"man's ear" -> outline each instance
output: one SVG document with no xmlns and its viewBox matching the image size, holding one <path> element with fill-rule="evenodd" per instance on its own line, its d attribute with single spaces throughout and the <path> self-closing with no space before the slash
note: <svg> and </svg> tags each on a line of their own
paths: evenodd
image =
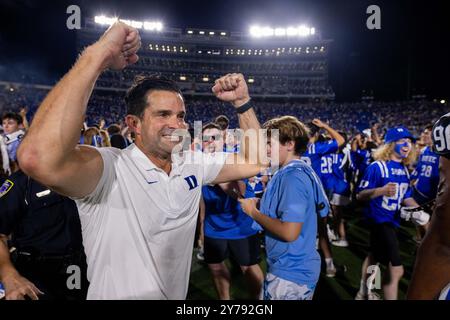
<svg viewBox="0 0 450 320">
<path fill-rule="evenodd" d="M 286 143 L 287 149 L 290 153 L 291 152 L 295 150 L 295 142 L 293 141 L 289 141 Z"/>
<path fill-rule="evenodd" d="M 125 121 L 131 132 L 135 132 L 136 134 L 140 134 L 140 119 L 136 116 L 132 115 L 128 115 L 125 117 Z"/>
</svg>

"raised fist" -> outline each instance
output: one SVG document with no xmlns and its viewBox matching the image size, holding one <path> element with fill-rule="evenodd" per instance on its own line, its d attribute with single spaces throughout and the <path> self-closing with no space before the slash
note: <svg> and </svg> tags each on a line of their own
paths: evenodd
<svg viewBox="0 0 450 320">
<path fill-rule="evenodd" d="M 247 85 L 244 78 L 242 74 L 232 73 L 234 74 L 228 74 L 216 80 L 214 85 L 212 91 L 218 99 L 228 102 L 232 103 L 236 108 L 241 106 L 246 103 L 250 100 L 250 98 Z"/>
<path fill-rule="evenodd" d="M 116 70 L 120 70 L 126 67 L 127 65 L 136 63 L 139 59 L 137 52 L 141 45 L 141 41 L 138 30 L 122 22 L 118 21 L 111 25 L 108 29 L 94 45 L 97 50 L 101 50 L 106 56 L 104 68 L 110 68 Z"/>
</svg>

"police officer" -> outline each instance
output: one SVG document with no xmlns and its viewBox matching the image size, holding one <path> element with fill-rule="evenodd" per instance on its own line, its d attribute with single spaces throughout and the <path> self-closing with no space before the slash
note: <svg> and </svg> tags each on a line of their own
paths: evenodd
<svg viewBox="0 0 450 320">
<path fill-rule="evenodd" d="M 81 229 L 77 208 L 73 200 L 58 194 L 28 177 L 21 170 L 10 176 L 0 188 L 0 281 L 4 286 L 7 299 L 33 299 L 66 300 L 85 299 L 88 286 L 86 275 L 86 260 L 82 244 Z"/>
</svg>

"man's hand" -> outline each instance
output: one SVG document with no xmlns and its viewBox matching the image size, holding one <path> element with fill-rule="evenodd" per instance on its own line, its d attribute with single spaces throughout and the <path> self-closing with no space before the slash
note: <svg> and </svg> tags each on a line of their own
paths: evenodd
<svg viewBox="0 0 450 320">
<path fill-rule="evenodd" d="M 238 200 L 240 203 L 243 211 L 249 216 L 253 218 L 257 211 L 257 207 L 260 199 L 258 198 L 245 198 L 247 199 L 242 198 Z"/>
<path fill-rule="evenodd" d="M 18 274 L 14 274 L 6 277 L 2 280 L 5 290 L 5 300 L 25 300 L 26 295 L 33 300 L 39 300 L 38 294 L 45 294 L 39 290 L 35 285 L 23 277 Z"/>
<path fill-rule="evenodd" d="M 248 87 L 242 74 L 232 73 L 234 74 L 228 74 L 216 80 L 214 85 L 212 91 L 218 99 L 228 102 L 232 103 L 234 107 L 238 108 L 246 103 L 250 100 L 249 92 L 248 91 Z"/>
<path fill-rule="evenodd" d="M 26 115 L 27 113 L 27 109 L 28 108 L 24 107 L 20 109 L 19 113 L 23 119 Z"/>
<path fill-rule="evenodd" d="M 126 67 L 127 65 L 136 63 L 140 57 L 136 54 L 141 45 L 141 39 L 139 35 L 138 30 L 119 21 L 114 23 L 93 46 L 98 51 L 106 55 L 106 60 L 103 66 L 105 69 L 110 68 L 116 70 L 120 70 Z"/>
<path fill-rule="evenodd" d="M 391 183 L 387 183 L 385 186 L 381 187 L 382 191 L 382 195 L 390 197 L 394 196 L 396 194 L 397 184 L 395 183 L 389 182 Z"/>
</svg>

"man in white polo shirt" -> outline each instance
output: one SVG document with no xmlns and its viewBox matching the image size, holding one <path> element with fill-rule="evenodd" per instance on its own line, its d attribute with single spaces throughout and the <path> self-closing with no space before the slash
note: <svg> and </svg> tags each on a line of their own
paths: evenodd
<svg viewBox="0 0 450 320">
<path fill-rule="evenodd" d="M 174 148 L 180 143 L 179 132 L 186 128 L 184 99 L 174 82 L 160 77 L 140 78 L 127 94 L 127 124 L 136 135 L 135 144 L 123 150 L 108 148 L 99 149 L 86 146 L 77 146 L 79 131 L 92 90 L 99 75 L 107 68 L 120 70 L 138 60 L 136 53 L 141 43 L 137 30 L 118 21 L 97 42 L 85 49 L 74 66 L 52 90 L 39 107 L 29 131 L 17 153 L 22 169 L 29 175 L 58 192 L 76 199 L 81 219 L 84 245 L 88 259 L 89 299 L 185 299 L 187 292 L 193 243 L 202 184 L 219 183 L 254 176 L 269 163 L 259 156 L 258 145 L 263 145 L 263 139 L 258 139 L 260 144 L 243 144 L 241 154 L 217 155 L 213 157 L 199 153 L 188 152 L 180 156 L 172 156 Z M 237 109 L 241 129 L 259 129 L 259 124 L 249 102 L 248 89 L 242 74 L 229 74 L 216 81 L 213 92 L 220 100 L 229 102 Z M 256 163 L 250 164 L 250 152 L 258 154 Z"/>
</svg>

